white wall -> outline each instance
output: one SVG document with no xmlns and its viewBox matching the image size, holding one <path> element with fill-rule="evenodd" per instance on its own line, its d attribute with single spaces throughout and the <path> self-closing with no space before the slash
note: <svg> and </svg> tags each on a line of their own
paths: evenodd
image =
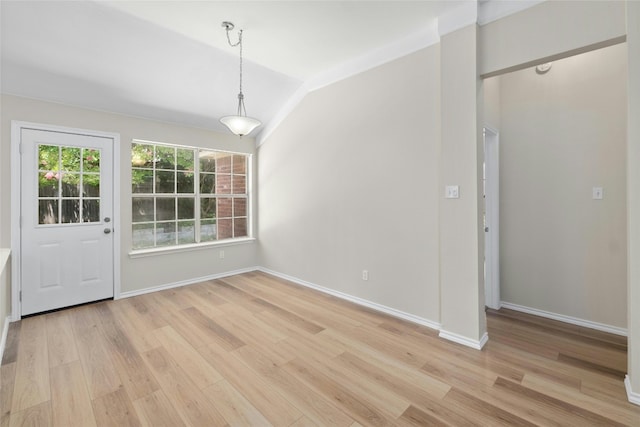
<svg viewBox="0 0 640 427">
<path fill-rule="evenodd" d="M 114 114 L 6 95 L 2 95 L 1 138 L 0 145 L 2 156 L 0 160 L 1 179 L 0 214 L 0 247 L 10 247 L 11 223 L 10 195 L 11 191 L 10 137 L 11 121 L 16 120 L 94 130 L 119 133 L 121 142 L 120 161 L 121 166 L 119 195 L 121 204 L 120 223 L 115 232 L 121 232 L 121 292 L 128 292 L 256 266 L 257 262 L 257 250 L 254 242 L 224 247 L 226 258 L 220 259 L 218 255 L 219 248 L 209 248 L 180 253 L 157 255 L 134 259 L 129 256 L 131 249 L 131 195 L 130 146 L 132 138 L 139 139 L 197 146 L 254 154 L 254 138 L 239 138 L 235 136 L 205 130 Z"/>
<path fill-rule="evenodd" d="M 621 44 L 554 62 L 550 72 L 540 76 L 531 68 L 500 76 L 500 200 L 501 296 L 503 301 L 626 329 L 626 124 L 627 110 L 626 93 L 627 64 L 626 45 Z M 604 187 L 604 200 L 592 200 L 593 186 Z"/>
<path fill-rule="evenodd" d="M 426 49 L 334 84 L 309 94 L 259 149 L 259 211 L 261 263 L 267 268 L 433 321 L 439 322 L 438 231 L 438 174 L 440 127 L 439 45 Z M 369 270 L 369 281 L 363 281 L 361 275 L 364 269 Z"/>
<path fill-rule="evenodd" d="M 582 0 L 562 1 L 550 0 L 516 14 L 503 18 L 481 27 L 478 46 L 480 53 L 479 74 L 485 76 L 520 69 L 550 60 L 554 60 L 623 41 L 626 33 L 625 14 L 625 2 L 617 0 Z"/>
</svg>

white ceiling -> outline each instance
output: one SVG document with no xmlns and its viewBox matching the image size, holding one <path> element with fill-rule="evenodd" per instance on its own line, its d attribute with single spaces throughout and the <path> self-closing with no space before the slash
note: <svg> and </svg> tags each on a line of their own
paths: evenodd
<svg viewBox="0 0 640 427">
<path fill-rule="evenodd" d="M 475 0 L 385 1 L 15 1 L 1 0 L 1 92 L 223 131 L 218 118 L 235 112 L 238 88 L 238 49 L 229 47 L 221 21 L 231 21 L 244 30 L 244 92 L 248 114 L 268 123 L 303 84 L 356 58 L 365 56 L 393 43 L 425 34 L 425 29 L 437 33 L 437 17 L 475 3 Z M 235 30 L 231 35 L 233 41 L 238 37 Z"/>
</svg>

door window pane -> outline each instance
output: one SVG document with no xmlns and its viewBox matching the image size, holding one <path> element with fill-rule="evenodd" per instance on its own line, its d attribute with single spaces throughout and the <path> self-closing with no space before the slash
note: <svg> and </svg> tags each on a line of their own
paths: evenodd
<svg viewBox="0 0 640 427">
<path fill-rule="evenodd" d="M 81 148 L 73 147 L 61 147 L 61 156 L 62 166 L 61 170 L 78 172 L 81 170 L 80 168 Z"/>
<path fill-rule="evenodd" d="M 97 149 L 40 144 L 38 144 L 38 224 L 74 224 L 94 222 L 100 222 L 100 161 L 101 151 Z"/>
<path fill-rule="evenodd" d="M 99 172 L 100 168 L 100 151 L 92 149 L 83 149 L 83 172 Z"/>
<path fill-rule="evenodd" d="M 42 200 L 42 198 L 39 202 L 39 224 L 57 224 L 58 222 L 59 214 L 58 210 L 59 206 L 57 199 L 48 199 Z"/>
<path fill-rule="evenodd" d="M 83 210 L 82 221 L 83 223 L 96 222 L 100 222 L 100 213 L 99 209 L 100 199 L 83 199 Z"/>
<path fill-rule="evenodd" d="M 62 215 L 61 222 L 64 223 L 80 223 L 80 199 L 62 199 L 62 207 L 61 211 Z"/>
</svg>

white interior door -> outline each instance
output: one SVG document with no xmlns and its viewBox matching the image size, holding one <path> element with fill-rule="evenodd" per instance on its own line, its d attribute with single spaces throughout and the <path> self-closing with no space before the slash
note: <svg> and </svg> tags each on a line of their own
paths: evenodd
<svg viewBox="0 0 640 427">
<path fill-rule="evenodd" d="M 21 316 L 111 297 L 114 293 L 112 213 L 113 209 L 113 139 L 106 137 L 22 128 L 21 133 L 21 265 Z"/>
<path fill-rule="evenodd" d="M 485 213 L 485 306 L 495 309 L 500 309 L 499 239 L 499 140 L 497 131 L 488 128 L 484 128 L 484 148 L 485 152 L 484 177 Z"/>
</svg>

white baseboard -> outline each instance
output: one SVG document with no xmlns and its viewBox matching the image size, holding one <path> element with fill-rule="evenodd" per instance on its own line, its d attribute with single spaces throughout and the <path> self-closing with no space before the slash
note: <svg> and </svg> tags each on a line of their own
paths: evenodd
<svg viewBox="0 0 640 427">
<path fill-rule="evenodd" d="M 501 308 L 505 308 L 555 320 L 584 327 L 622 336 L 627 336 L 627 329 L 595 322 L 591 321 L 546 311 L 519 305 L 501 301 Z"/>
<path fill-rule="evenodd" d="M 431 329 L 440 330 L 440 324 L 436 322 L 386 306 L 367 300 L 344 293 L 335 290 L 320 286 L 304 280 L 258 266 L 258 270 L 271 275 L 290 281 L 299 285 L 313 289 L 365 307 L 414 323 L 431 328 Z"/>
<path fill-rule="evenodd" d="M 627 374 L 624 381 L 625 387 L 627 393 L 628 401 L 633 404 L 640 405 L 640 393 L 632 391 L 631 382 L 630 378 Z"/>
<path fill-rule="evenodd" d="M 473 348 L 477 350 L 481 350 L 484 346 L 488 340 L 488 333 L 484 333 L 480 340 L 473 340 L 467 337 L 451 332 L 441 329 L 439 333 L 439 337 L 446 339 L 453 342 Z"/>
<path fill-rule="evenodd" d="M 121 292 L 118 299 L 127 298 L 168 289 L 179 287 L 222 278 L 244 273 L 255 271 L 259 269 L 259 267 L 251 267 L 247 268 L 241 269 L 195 278 L 189 279 L 177 282 L 170 283 L 143 289 L 125 292 Z"/>
<path fill-rule="evenodd" d="M 7 338 L 9 326 L 11 320 L 11 316 L 7 316 L 4 322 L 4 326 L 2 331 L 2 335 L 0 341 L 0 361 L 2 360 L 4 353 Z"/>
</svg>

